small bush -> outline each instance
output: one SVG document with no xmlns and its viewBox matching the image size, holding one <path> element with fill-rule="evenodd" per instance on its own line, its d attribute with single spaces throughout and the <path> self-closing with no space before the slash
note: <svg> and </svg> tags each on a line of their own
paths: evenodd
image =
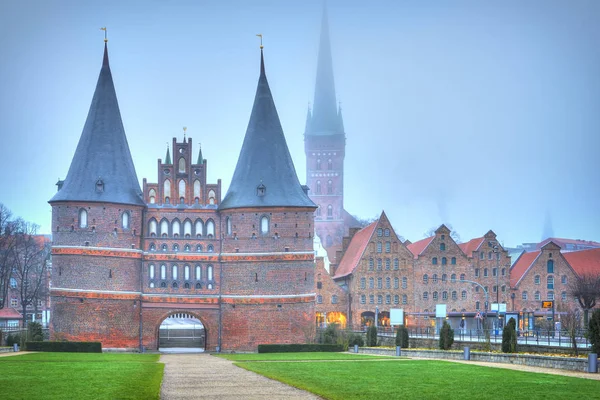
<svg viewBox="0 0 600 400">
<path fill-rule="evenodd" d="M 408 331 L 406 327 L 402 325 L 400 325 L 397 331 L 395 341 L 396 346 L 400 346 L 402 348 L 408 348 L 409 346 L 409 338 Z"/>
<path fill-rule="evenodd" d="M 439 349 L 446 350 L 450 349 L 454 341 L 454 331 L 448 323 L 445 320 L 440 331 L 439 345 Z"/>
<path fill-rule="evenodd" d="M 95 353 L 102 353 L 101 342 L 60 342 L 50 341 L 46 342 L 42 341 L 32 341 L 30 342 L 26 342 L 25 348 L 29 351 L 54 352 L 72 352 Z"/>
<path fill-rule="evenodd" d="M 593 312 L 588 324 L 589 326 L 589 340 L 592 345 L 591 350 L 592 353 L 600 354 L 600 309 L 593 310 Z"/>
<path fill-rule="evenodd" d="M 502 338 L 502 352 L 507 353 L 515 353 L 516 351 L 517 336 L 516 335 L 516 321 L 511 317 L 507 324 L 504 328 Z"/>
<path fill-rule="evenodd" d="M 366 344 L 369 347 L 375 347 L 378 345 L 377 328 L 373 325 L 372 325 L 367 329 Z"/>
<path fill-rule="evenodd" d="M 43 341 L 43 333 L 41 324 L 37 322 L 30 322 L 28 325 L 28 334 L 29 338 L 33 341 Z"/>
<path fill-rule="evenodd" d="M 18 334 L 14 334 L 16 335 L 9 334 L 7 337 L 7 346 L 12 347 L 15 343 L 20 345 L 21 339 L 20 335 Z"/>
<path fill-rule="evenodd" d="M 364 346 L 364 341 L 362 335 L 358 334 L 351 334 L 348 339 L 348 346 L 353 347 L 354 345 L 358 345 L 360 347 Z"/>
<path fill-rule="evenodd" d="M 345 351 L 344 346 L 339 344 L 259 344 L 258 347 L 258 353 L 276 353 L 299 352 L 338 352 Z"/>
</svg>

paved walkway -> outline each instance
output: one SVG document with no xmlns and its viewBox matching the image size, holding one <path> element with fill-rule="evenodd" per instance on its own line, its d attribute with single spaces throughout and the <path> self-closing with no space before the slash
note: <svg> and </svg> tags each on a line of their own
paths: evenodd
<svg viewBox="0 0 600 400">
<path fill-rule="evenodd" d="M 231 399 L 283 399 L 298 400 L 321 399 L 310 393 L 292 387 L 235 366 L 230 361 L 206 354 L 162 354 L 159 361 L 165 364 L 165 371 L 161 388 L 161 399 L 169 400 L 176 399 L 218 399 L 222 400 Z"/>
</svg>

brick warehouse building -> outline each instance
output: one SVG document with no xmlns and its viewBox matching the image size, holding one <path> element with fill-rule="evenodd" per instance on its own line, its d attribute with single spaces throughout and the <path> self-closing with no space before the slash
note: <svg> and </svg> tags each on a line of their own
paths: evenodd
<svg viewBox="0 0 600 400">
<path fill-rule="evenodd" d="M 313 241 L 315 204 L 308 197 L 307 188 L 300 185 L 289 152 L 266 77 L 262 49 L 259 80 L 252 112 L 236 168 L 227 194 L 221 201 L 221 185 L 206 182 L 207 161 L 200 154 L 193 163 L 191 139 L 173 140 L 173 159 L 158 160 L 158 182 L 139 185 L 122 123 L 105 44 L 103 63 L 86 122 L 66 179 L 58 183 L 58 191 L 51 200 L 53 237 L 52 310 L 51 333 L 57 339 L 101 341 L 104 347 L 157 349 L 159 326 L 170 316 L 183 315 L 199 319 L 205 330 L 207 350 L 254 350 L 259 343 L 292 343 L 314 330 L 314 264 Z"/>
</svg>

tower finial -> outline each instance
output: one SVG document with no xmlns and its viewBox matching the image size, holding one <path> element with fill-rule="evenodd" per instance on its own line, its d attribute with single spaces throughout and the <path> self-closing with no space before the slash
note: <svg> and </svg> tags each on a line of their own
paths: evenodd
<svg viewBox="0 0 600 400">
<path fill-rule="evenodd" d="M 264 35 L 260 34 L 256 34 L 256 36 L 260 37 L 260 48 L 261 50 L 263 49 L 262 36 Z"/>
<path fill-rule="evenodd" d="M 101 27 L 103 28 L 99 28 L 104 31 L 104 41 L 106 44 L 108 40 L 107 37 L 107 28 L 105 27 Z"/>
<path fill-rule="evenodd" d="M 184 143 L 186 139 L 186 135 L 187 127 L 184 126 L 183 128 L 184 136 Z"/>
</svg>

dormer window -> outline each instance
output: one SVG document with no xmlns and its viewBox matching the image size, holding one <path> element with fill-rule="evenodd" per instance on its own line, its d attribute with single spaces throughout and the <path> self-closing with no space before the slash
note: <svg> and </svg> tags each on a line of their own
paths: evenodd
<svg viewBox="0 0 600 400">
<path fill-rule="evenodd" d="M 262 197 L 266 194 L 266 186 L 262 183 L 258 185 L 257 190 L 257 196 Z"/>
<path fill-rule="evenodd" d="M 98 193 L 102 193 L 104 190 L 104 183 L 102 179 L 100 178 L 96 181 L 95 188 L 96 192 Z"/>
</svg>

